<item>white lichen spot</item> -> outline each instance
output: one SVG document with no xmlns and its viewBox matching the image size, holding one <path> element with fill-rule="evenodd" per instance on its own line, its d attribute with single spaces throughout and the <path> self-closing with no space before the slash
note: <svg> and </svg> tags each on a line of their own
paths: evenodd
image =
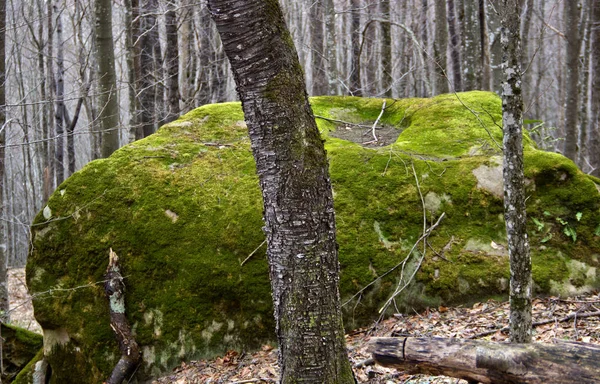
<svg viewBox="0 0 600 384">
<path fill-rule="evenodd" d="M 503 83 L 502 87 L 503 89 L 503 90 L 502 94 L 505 96 L 511 96 L 513 95 L 512 88 L 509 83 Z"/>
<path fill-rule="evenodd" d="M 504 125 L 515 125 L 516 121 L 513 114 L 510 113 L 506 113 L 504 116 Z"/>
<path fill-rule="evenodd" d="M 170 218 L 173 223 L 176 223 L 178 220 L 179 216 L 174 212 L 169 209 L 168 208 L 165 212 L 165 215 L 169 218 Z"/>
<path fill-rule="evenodd" d="M 47 220 L 49 220 L 52 216 L 52 212 L 49 206 L 47 205 L 46 205 L 43 210 L 42 213 L 43 213 L 43 217 Z"/>
<path fill-rule="evenodd" d="M 61 189 L 59 192 L 61 196 L 64 196 L 66 192 L 66 191 L 65 189 Z"/>
</svg>

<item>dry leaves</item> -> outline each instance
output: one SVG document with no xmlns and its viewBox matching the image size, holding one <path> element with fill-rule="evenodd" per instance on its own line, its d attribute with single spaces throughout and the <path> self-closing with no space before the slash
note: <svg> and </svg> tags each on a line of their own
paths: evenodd
<svg viewBox="0 0 600 384">
<path fill-rule="evenodd" d="M 370 327 L 356 330 L 345 336 L 350 359 L 354 366 L 355 375 L 359 383 L 380 384 L 413 383 L 467 383 L 453 378 L 405 375 L 395 370 L 373 365 L 367 352 L 367 344 L 371 337 L 406 336 L 476 338 L 494 341 L 507 341 L 508 333 L 500 329 L 508 327 L 509 303 L 490 300 L 484 303 L 476 303 L 470 307 L 442 307 L 411 315 L 397 314 Z M 277 350 L 267 344 L 259 351 L 250 354 L 230 351 L 223 356 L 214 359 L 183 363 L 170 374 L 152 382 L 158 384 L 168 383 L 183 384 L 213 384 L 276 383 L 278 377 Z M 534 328 L 534 342 L 553 343 L 556 339 L 600 344 L 600 296 L 596 293 L 567 299 L 555 297 L 536 298 L 533 302 L 533 322 L 540 324 Z M 20 326 L 39 327 L 33 319 L 33 313 L 24 282 L 24 269 L 14 269 L 9 272 L 9 288 L 11 296 L 11 319 L 17 321 Z"/>
</svg>

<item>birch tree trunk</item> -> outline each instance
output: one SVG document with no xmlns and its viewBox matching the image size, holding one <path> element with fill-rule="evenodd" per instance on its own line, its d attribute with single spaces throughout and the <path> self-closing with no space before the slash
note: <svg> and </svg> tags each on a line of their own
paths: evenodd
<svg viewBox="0 0 600 384">
<path fill-rule="evenodd" d="M 448 30 L 446 6 L 446 0 L 435 0 L 435 21 L 436 29 L 434 45 L 435 71 L 436 75 L 435 82 L 435 93 L 438 94 L 448 93 L 449 90 L 447 74 L 447 61 L 448 39 Z"/>
<path fill-rule="evenodd" d="M 480 40 L 481 36 L 479 25 L 479 0 L 464 0 L 464 33 L 462 41 L 463 59 L 464 91 L 478 89 L 481 83 L 482 64 L 481 59 L 481 44 Z"/>
<path fill-rule="evenodd" d="M 566 91 L 565 122 L 565 136 L 564 155 L 575 162 L 577 161 L 578 123 L 579 89 L 579 55 L 581 47 L 581 40 L 579 30 L 580 5 L 578 0 L 564 1 L 565 23 L 565 34 L 567 41 L 567 48 L 565 68 L 566 72 Z"/>
<path fill-rule="evenodd" d="M 112 4 L 111 0 L 95 0 L 96 40 L 96 52 L 98 63 L 99 106 L 100 110 L 99 116 L 102 142 L 101 143 L 101 154 L 103 158 L 110 156 L 119 146 L 119 133 L 118 129 L 119 119 L 119 107 L 117 101 L 117 95 L 116 80 L 112 26 Z"/>
<path fill-rule="evenodd" d="M 325 150 L 307 98 L 304 77 L 296 51 L 284 21 L 278 2 L 270 0 L 209 0 L 208 5 L 219 32 L 234 75 L 247 123 L 264 202 L 264 217 L 276 322 L 282 383 L 354 383 L 353 373 L 346 354 L 338 288 L 339 270 L 332 192 Z"/>
<path fill-rule="evenodd" d="M 510 265 L 510 341 L 517 343 L 526 343 L 531 342 L 532 332 L 531 298 L 532 288 L 531 265 L 528 239 L 526 229 L 526 212 L 523 167 L 523 145 L 522 141 L 523 107 L 521 75 L 521 61 L 522 57 L 520 35 L 520 0 L 502 0 L 502 40 L 504 61 L 503 66 L 505 77 L 502 94 L 503 104 L 503 128 L 504 134 L 503 143 L 504 161 L 503 168 L 504 190 L 504 206 Z"/>
</svg>

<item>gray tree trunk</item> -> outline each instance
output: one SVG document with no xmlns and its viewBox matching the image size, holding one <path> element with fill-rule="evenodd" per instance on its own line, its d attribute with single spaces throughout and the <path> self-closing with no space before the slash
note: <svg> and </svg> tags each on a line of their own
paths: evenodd
<svg viewBox="0 0 600 384">
<path fill-rule="evenodd" d="M 565 36 L 567 40 L 567 48 L 565 68 L 566 72 L 566 95 L 565 118 L 565 134 L 564 155 L 570 159 L 576 162 L 578 150 L 577 146 L 578 138 L 578 117 L 579 95 L 579 57 L 581 46 L 581 39 L 579 31 L 580 5 L 578 0 L 564 1 Z"/>
<path fill-rule="evenodd" d="M 448 30 L 446 6 L 446 0 L 435 0 L 435 36 L 434 45 L 435 71 L 436 75 L 435 80 L 435 93 L 438 94 L 448 93 L 449 89 L 448 84 L 449 80 L 447 76 L 447 61 L 448 39 Z"/>
<path fill-rule="evenodd" d="M 480 90 L 491 91 L 491 81 L 492 77 L 491 66 L 491 58 L 489 37 L 487 23 L 486 0 L 479 0 L 478 3 L 479 24 L 481 51 L 481 66 L 482 70 Z"/>
<path fill-rule="evenodd" d="M 592 115 L 590 131 L 591 139 L 589 149 L 591 165 L 595 168 L 592 174 L 600 178 L 600 0 L 593 0 L 592 19 L 593 26 L 591 40 L 592 38 L 592 92 L 591 101 Z"/>
<path fill-rule="evenodd" d="M 392 47 L 391 24 L 386 22 L 380 22 L 381 42 L 380 48 L 381 50 L 381 85 L 384 97 L 392 97 L 393 78 L 392 77 L 393 66 L 392 59 Z M 391 20 L 390 7 L 390 0 L 382 0 L 379 4 L 381 16 L 386 20 Z"/>
<path fill-rule="evenodd" d="M 462 41 L 464 86 L 465 91 L 473 90 L 479 88 L 481 83 L 482 66 L 481 55 L 481 30 L 479 27 L 479 0 L 464 0 L 464 16 L 463 25 L 464 33 L 462 37 Z"/>
<path fill-rule="evenodd" d="M 103 158 L 110 156 L 119 146 L 119 133 L 118 129 L 119 121 L 119 108 L 117 100 L 117 94 L 113 39 L 112 28 L 112 4 L 111 0 L 95 0 L 96 40 L 96 52 L 98 63 L 98 77 L 99 93 L 98 97 L 100 112 L 98 118 L 100 122 L 101 136 L 102 140 L 101 145 L 101 154 Z"/>
<path fill-rule="evenodd" d="M 140 111 L 138 115 L 143 137 L 149 136 L 156 131 L 157 111 L 156 100 L 157 86 L 156 82 L 157 76 L 156 63 L 160 61 L 155 57 L 156 47 L 159 43 L 158 36 L 157 14 L 158 8 L 156 0 L 143 0 L 140 3 L 140 29 L 139 33 L 140 55 L 140 84 L 138 90 L 138 99 L 140 107 Z"/>
<path fill-rule="evenodd" d="M 510 264 L 510 341 L 517 343 L 526 343 L 531 341 L 532 333 L 531 297 L 532 289 L 531 264 L 528 239 L 526 229 L 526 211 L 523 166 L 523 145 L 522 141 L 523 107 L 521 76 L 521 61 L 522 57 L 520 35 L 520 0 L 502 0 L 502 41 L 504 57 L 504 67 L 505 81 L 502 94 L 503 104 L 503 128 L 504 136 L 503 143 L 504 161 L 503 168 L 505 217 Z"/>
<path fill-rule="evenodd" d="M 453 83 L 454 91 L 462 91 L 463 89 L 461 67 L 459 36 L 457 29 L 456 12 L 454 0 L 447 0 L 447 7 L 448 5 L 447 14 L 448 28 L 450 39 L 450 43 L 451 60 L 453 75 Z"/>
<path fill-rule="evenodd" d="M 222 39 L 225 51 L 230 61 L 248 127 L 264 202 L 264 217 L 277 332 L 280 348 L 281 383 L 354 383 L 353 373 L 346 354 L 338 288 L 339 270 L 332 192 L 325 150 L 306 95 L 304 75 L 278 3 L 270 0 L 209 0 L 208 4 Z"/>
<path fill-rule="evenodd" d="M 352 51 L 350 75 L 350 82 L 349 86 L 351 95 L 358 96 L 362 96 L 361 68 L 360 47 L 361 42 L 360 17 L 361 5 L 360 0 L 351 0 L 351 4 L 352 8 L 350 18 L 351 16 L 351 41 Z"/>
<path fill-rule="evenodd" d="M 65 140 L 64 136 L 65 128 L 65 114 L 64 91 L 64 76 L 65 72 L 64 63 L 64 46 L 62 16 L 62 1 L 58 0 L 54 6 L 54 10 L 56 15 L 56 38 L 57 42 L 56 57 L 56 97 L 55 118 L 56 136 L 55 159 L 54 158 L 55 170 L 56 186 L 62 183 L 65 177 L 64 156 L 64 148 Z"/>
<path fill-rule="evenodd" d="M 165 57 L 166 73 L 167 103 L 167 110 L 165 122 L 169 122 L 174 120 L 180 115 L 179 98 L 179 84 L 178 79 L 179 63 L 178 40 L 178 26 L 175 7 L 174 0 L 167 3 L 167 11 L 165 15 L 166 37 Z"/>
<path fill-rule="evenodd" d="M 6 75 L 6 69 L 5 65 L 6 59 L 5 39 L 6 31 L 6 0 L 0 0 L 0 129 L 0 224 L 0 322 L 6 322 L 9 308 L 7 272 L 7 260 L 5 230 L 5 221 L 6 213 L 4 209 L 4 188 L 5 164 L 5 157 L 6 131 L 5 127 L 6 121 L 6 93 L 5 89 Z"/>
</svg>

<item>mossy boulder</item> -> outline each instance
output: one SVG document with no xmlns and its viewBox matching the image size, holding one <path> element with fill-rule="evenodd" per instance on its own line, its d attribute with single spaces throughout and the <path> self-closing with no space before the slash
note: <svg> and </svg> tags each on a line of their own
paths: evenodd
<svg viewBox="0 0 600 384">
<path fill-rule="evenodd" d="M 42 336 L 27 330 L 7 324 L 0 323 L 2 341 L 0 343 L 2 350 L 2 362 L 3 370 L 0 378 L 0 382 L 11 382 L 19 373 L 34 357 L 42 348 L 43 341 Z"/>
<path fill-rule="evenodd" d="M 34 301 L 36 318 L 44 330 L 44 350 L 53 373 L 51 382 L 100 382 L 118 361 L 119 351 L 109 324 L 108 306 L 102 284 L 110 248 L 119 254 L 125 279 L 127 315 L 143 352 L 144 363 L 136 374 L 140 380 L 163 373 L 182 360 L 221 353 L 229 349 L 252 349 L 274 339 L 270 289 L 261 220 L 262 204 L 247 132 L 238 102 L 204 106 L 161 128 L 156 134 L 118 150 L 109 158 L 92 162 L 61 185 L 32 225 L 33 247 L 27 266 L 28 285 L 32 293 L 46 292 Z M 341 269 L 340 286 L 347 328 L 359 325 L 379 316 L 378 311 L 394 289 L 413 279 L 391 306 L 400 310 L 473 300 L 507 293 L 509 275 L 501 189 L 501 100 L 492 93 L 472 92 L 425 99 L 389 100 L 375 135 L 400 134 L 389 146 L 373 141 L 371 126 L 381 112 L 382 100 L 347 97 L 318 97 L 311 100 L 329 155 L 336 210 Z M 540 151 L 526 135 L 525 146 L 529 223 L 534 279 L 539 293 L 573 293 L 598 287 L 597 265 L 600 252 L 600 202 L 599 181 L 581 173 L 571 161 L 557 154 Z M 426 227 L 445 215 L 427 239 L 415 245 Z"/>
</svg>

